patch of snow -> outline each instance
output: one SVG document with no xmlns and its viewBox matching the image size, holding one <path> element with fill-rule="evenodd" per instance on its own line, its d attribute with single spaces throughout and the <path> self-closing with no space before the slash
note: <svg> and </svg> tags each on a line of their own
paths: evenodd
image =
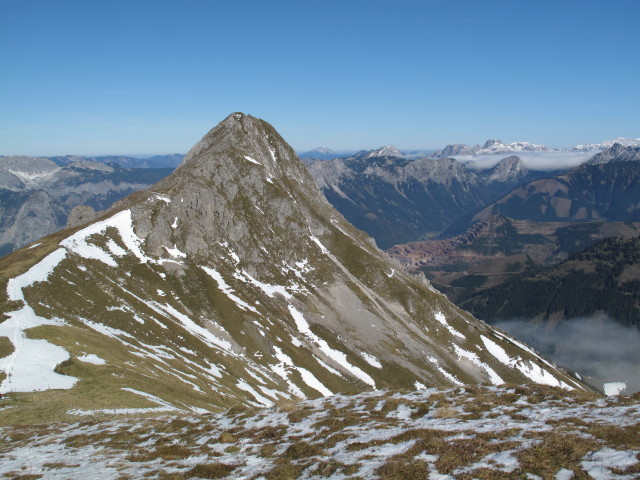
<svg viewBox="0 0 640 480">
<path fill-rule="evenodd" d="M 164 247 L 168 253 L 173 257 L 178 258 L 186 258 L 187 254 L 177 249 L 176 245 L 174 243 L 174 247 L 172 248 L 167 247 L 163 245 L 163 249 Z"/>
<path fill-rule="evenodd" d="M 616 396 L 618 395 L 627 388 L 627 384 L 624 382 L 610 382 L 603 385 L 605 395 L 610 396 Z"/>
<path fill-rule="evenodd" d="M 415 389 L 419 391 L 422 390 L 426 390 L 427 388 L 425 385 L 418 381 L 415 381 L 414 384 Z"/>
<path fill-rule="evenodd" d="M 454 384 L 462 386 L 463 384 L 462 382 L 458 380 L 455 376 L 448 372 L 441 366 L 436 358 L 432 356 L 428 356 L 427 360 L 434 364 L 439 372 Z"/>
<path fill-rule="evenodd" d="M 250 162 L 258 165 L 262 165 L 261 163 L 249 156 L 245 155 L 244 158 Z"/>
<path fill-rule="evenodd" d="M 173 229 L 177 228 L 178 224 L 178 218 L 177 215 L 174 219 L 173 223 L 171 224 L 171 228 Z"/>
<path fill-rule="evenodd" d="M 88 238 L 96 234 L 103 234 L 109 226 L 117 229 L 123 242 L 128 250 L 132 252 L 142 263 L 147 263 L 152 259 L 145 255 L 141 248 L 142 240 L 134 234 L 131 213 L 130 209 L 119 212 L 107 219 L 93 224 L 77 232 L 60 242 L 60 245 L 65 247 L 72 252 L 84 258 L 98 260 L 115 268 L 117 264 L 113 258 L 101 248 L 93 244 L 88 243 Z"/>
<path fill-rule="evenodd" d="M 29 246 L 28 249 L 32 249 L 41 245 L 43 244 L 41 243 L 36 243 L 36 244 Z"/>
<path fill-rule="evenodd" d="M 269 297 L 273 298 L 276 293 L 280 294 L 286 298 L 286 299 L 290 299 L 292 296 L 287 290 L 285 286 L 267 284 L 260 281 L 254 278 L 250 275 L 244 270 L 240 271 L 236 271 L 233 276 L 237 279 L 246 283 L 252 284 L 257 287 L 265 293 Z"/>
<path fill-rule="evenodd" d="M 165 292 L 160 289 L 157 289 L 157 293 L 158 295 L 163 297 L 166 296 Z"/>
<path fill-rule="evenodd" d="M 500 385 L 504 383 L 500 376 L 488 365 L 481 361 L 477 354 L 472 352 L 467 351 L 463 349 L 457 345 L 452 343 L 455 351 L 459 358 L 464 358 L 468 360 L 472 363 L 484 369 L 489 376 L 491 383 L 495 385 Z"/>
<path fill-rule="evenodd" d="M 318 238 L 312 235 L 310 235 L 310 239 L 319 247 L 322 252 L 323 253 L 327 255 L 330 253 L 326 247 L 322 244 Z"/>
<path fill-rule="evenodd" d="M 148 302 L 155 305 L 179 321 L 180 324 L 189 332 L 211 346 L 215 346 L 227 351 L 232 351 L 232 344 L 225 340 L 219 338 L 212 333 L 207 329 L 197 324 L 186 315 L 180 312 L 170 305 L 166 305 L 153 302 Z"/>
<path fill-rule="evenodd" d="M 516 368 L 527 377 L 537 383 L 555 386 L 559 386 L 566 389 L 574 389 L 558 379 L 546 370 L 534 363 L 520 358 L 511 358 L 504 349 L 504 348 L 483 335 L 480 336 L 487 350 L 501 363 L 512 368 Z"/>
<path fill-rule="evenodd" d="M 155 196 L 156 199 L 164 202 L 168 204 L 171 203 L 171 199 L 168 196 L 161 194 L 156 193 Z"/>
<path fill-rule="evenodd" d="M 96 365 L 102 365 L 106 364 L 106 361 L 98 356 L 94 354 L 83 354 L 85 355 L 78 356 L 77 359 L 81 361 L 86 363 L 90 363 Z"/>
<path fill-rule="evenodd" d="M 360 352 L 364 360 L 371 365 L 376 368 L 380 369 L 383 367 L 382 366 L 378 359 L 374 356 L 363 351 L 364 352 Z"/>
<path fill-rule="evenodd" d="M 318 357 L 314 356 L 315 360 L 324 368 L 333 374 L 342 378 L 344 378 L 342 374 L 338 371 L 330 366 L 326 363 L 320 359 Z"/>
<path fill-rule="evenodd" d="M 611 470 L 615 468 L 623 470 L 638 463 L 637 454 L 640 452 L 629 449 L 624 451 L 615 450 L 610 448 L 603 448 L 601 450 L 587 454 L 581 463 L 582 468 L 595 480 L 610 480 L 614 478 L 627 479 L 638 478 L 633 476 L 615 476 Z"/>
<path fill-rule="evenodd" d="M 261 404 L 266 407 L 270 407 L 274 405 L 272 401 L 258 393 L 253 387 L 244 380 L 240 379 L 236 385 L 240 389 L 248 392 Z"/>
<path fill-rule="evenodd" d="M 466 339 L 466 336 L 459 332 L 453 327 L 449 325 L 444 314 L 440 311 L 439 311 L 435 313 L 434 318 L 446 328 L 452 335 L 457 336 L 461 338 Z"/>
<path fill-rule="evenodd" d="M 0 324 L 0 336 L 7 336 L 13 345 L 13 352 L 0 360 L 0 368 L 7 376 L 0 385 L 0 389 L 7 391 L 29 392 L 51 389 L 69 389 L 76 383 L 76 378 L 53 372 L 56 366 L 71 357 L 65 349 L 41 339 L 28 339 L 24 331 L 42 325 L 65 325 L 64 321 L 58 318 L 47 319 L 37 315 L 25 299 L 23 289 L 36 283 L 46 281 L 57 265 L 66 258 L 66 249 L 58 249 L 48 255 L 24 273 L 7 281 L 7 295 L 10 300 L 23 302 L 23 306 L 18 310 L 7 313 L 8 318 Z"/>
<path fill-rule="evenodd" d="M 275 154 L 275 150 L 270 147 L 268 147 L 268 149 L 274 162 L 277 162 L 277 159 Z"/>
<path fill-rule="evenodd" d="M 247 310 L 251 311 L 257 314 L 259 313 L 254 307 L 245 302 L 233 293 L 234 291 L 224 280 L 220 273 L 218 273 L 215 269 L 208 267 L 202 266 L 201 268 L 210 276 L 216 281 L 220 290 L 227 295 L 227 297 L 234 301 L 239 308 L 246 311 Z"/>
<path fill-rule="evenodd" d="M 555 480 L 571 480 L 574 476 L 575 475 L 573 471 L 565 468 L 563 468 L 557 472 L 555 476 Z"/>
<path fill-rule="evenodd" d="M 319 346 L 322 352 L 352 374 L 375 389 L 376 387 L 375 381 L 366 372 L 348 362 L 346 354 L 338 350 L 331 348 L 326 341 L 322 339 L 312 332 L 308 323 L 301 312 L 291 305 L 287 307 L 294 320 L 299 331 Z"/>
</svg>

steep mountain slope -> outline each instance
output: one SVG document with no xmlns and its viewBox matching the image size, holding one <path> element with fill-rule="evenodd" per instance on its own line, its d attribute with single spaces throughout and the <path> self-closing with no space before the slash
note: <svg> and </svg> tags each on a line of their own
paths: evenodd
<svg viewBox="0 0 640 480">
<path fill-rule="evenodd" d="M 559 176 L 536 180 L 519 187 L 473 216 L 468 225 L 494 215 L 503 215 L 511 218 L 550 222 L 591 221 L 595 220 L 622 221 L 632 220 L 640 218 L 640 206 L 637 201 L 640 196 L 640 147 L 622 147 L 614 145 L 611 149 L 604 151 L 593 160 Z"/>
<path fill-rule="evenodd" d="M 608 238 L 578 253 L 571 255 L 567 260 L 533 275 L 513 278 L 498 286 L 484 290 L 463 301 L 460 305 L 481 318 L 493 320 L 523 318 L 552 319 L 555 323 L 559 320 L 590 316 L 600 311 L 627 325 L 640 327 L 640 237 L 629 238 Z"/>
<path fill-rule="evenodd" d="M 450 158 L 408 160 L 396 157 L 374 157 L 370 151 L 357 156 L 329 161 L 311 163 L 308 168 L 327 199 L 354 225 L 370 234 L 381 248 L 434 236 L 446 229 L 458 218 L 476 211 L 488 203 L 500 197 L 519 184 L 543 176 L 543 172 L 529 171 L 518 157 L 512 156 L 505 158 L 491 169 L 475 171 Z"/>
<path fill-rule="evenodd" d="M 105 210 L 117 200 L 135 191 L 148 187 L 171 172 L 172 168 L 132 169 L 90 161 L 76 161 L 60 167 L 49 158 L 17 157 L 0 157 L 0 255 L 4 255 L 16 249 L 64 227 L 73 208 L 80 205 L 87 205 L 96 210 Z"/>
<path fill-rule="evenodd" d="M 3 391 L 60 390 L 22 395 L 29 403 L 9 415 L 45 416 L 71 414 L 70 409 L 146 407 L 213 409 L 239 404 L 270 405 L 283 399 L 391 387 L 415 387 L 485 382 L 530 382 L 579 387 L 579 382 L 538 357 L 529 349 L 455 307 L 420 278 L 401 272 L 363 233 L 353 228 L 329 205 L 294 152 L 268 123 L 237 112 L 212 129 L 188 154 L 180 168 L 153 187 L 122 200 L 98 221 L 79 229 L 63 231 L 42 240 L 42 245 L 18 251 L 0 261 L 0 285 L 6 285 L 0 336 L 9 337 L 2 350 Z"/>
</svg>

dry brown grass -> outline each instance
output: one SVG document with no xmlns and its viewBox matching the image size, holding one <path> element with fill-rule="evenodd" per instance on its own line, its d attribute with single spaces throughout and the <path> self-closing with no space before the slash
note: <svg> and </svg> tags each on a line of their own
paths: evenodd
<svg viewBox="0 0 640 480">
<path fill-rule="evenodd" d="M 580 462 L 586 454 L 599 448 L 598 444 L 595 440 L 578 436 L 553 431 L 528 435 L 534 439 L 539 440 L 539 443 L 517 454 L 521 470 L 541 476 L 544 480 L 555 478 L 555 474 L 563 467 L 574 471 L 577 478 L 588 478 L 587 474 L 582 470 Z"/>
<path fill-rule="evenodd" d="M 237 465 L 232 465 L 221 463 L 210 463 L 206 464 L 199 464 L 195 466 L 186 473 L 187 478 L 194 477 L 208 479 L 215 479 L 227 477 L 234 470 L 239 466 Z"/>
</svg>

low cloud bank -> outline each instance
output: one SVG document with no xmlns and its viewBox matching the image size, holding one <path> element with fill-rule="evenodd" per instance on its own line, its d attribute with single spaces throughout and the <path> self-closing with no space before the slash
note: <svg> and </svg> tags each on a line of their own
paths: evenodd
<svg viewBox="0 0 640 480">
<path fill-rule="evenodd" d="M 457 156 L 453 158 L 467 165 L 468 168 L 479 170 L 490 168 L 494 166 L 501 160 L 512 155 L 518 156 L 529 170 L 548 171 L 573 168 L 585 162 L 594 156 L 597 152 L 580 152 L 558 151 L 551 152 L 515 152 L 511 154 L 470 155 Z"/>
<path fill-rule="evenodd" d="M 632 327 L 626 327 L 604 315 L 597 315 L 586 318 L 577 318 L 561 322 L 555 329 L 551 330 L 548 324 L 524 320 L 515 320 L 500 322 L 494 325 L 532 346 L 540 352 L 552 358 L 555 363 L 568 369 L 600 380 L 604 383 L 621 381 L 628 385 L 624 393 L 629 394 L 640 391 L 640 330 Z"/>
</svg>

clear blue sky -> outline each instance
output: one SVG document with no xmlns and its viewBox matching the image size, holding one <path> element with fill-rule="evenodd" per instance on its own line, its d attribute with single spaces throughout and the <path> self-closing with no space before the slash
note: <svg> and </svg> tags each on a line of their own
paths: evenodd
<svg viewBox="0 0 640 480">
<path fill-rule="evenodd" d="M 231 111 L 243 111 L 271 122 L 297 151 L 324 145 L 337 150 L 372 148 L 391 143 L 402 149 L 439 148 L 448 143 L 480 143 L 491 137 L 507 142 L 523 140 L 560 147 L 623 136 L 640 138 L 640 0 L 577 1 L 468 0 L 270 0 L 0 0 L 0 154 L 54 155 L 59 154 L 134 154 L 184 152 Z"/>
</svg>

